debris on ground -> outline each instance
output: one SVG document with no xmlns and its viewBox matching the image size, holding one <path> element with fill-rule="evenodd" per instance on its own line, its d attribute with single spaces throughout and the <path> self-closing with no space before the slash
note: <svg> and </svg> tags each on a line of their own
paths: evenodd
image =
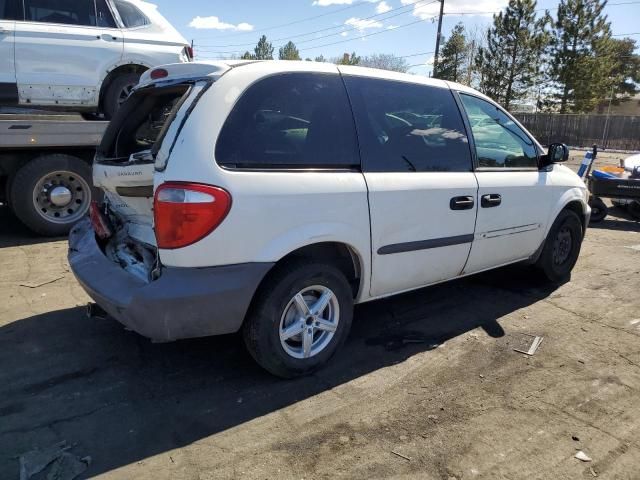
<svg viewBox="0 0 640 480">
<path fill-rule="evenodd" d="M 590 467 L 590 472 L 593 477 L 597 477 L 598 476 L 597 472 L 592 468 L 594 467 Z"/>
<path fill-rule="evenodd" d="M 525 354 L 529 356 L 533 356 L 536 352 L 545 337 L 523 333 L 519 334 L 533 339 L 527 350 L 522 349 L 514 348 L 514 351 Z"/>
<path fill-rule="evenodd" d="M 592 460 L 592 458 L 590 457 L 585 453 L 581 450 L 580 450 L 573 456 L 577 459 L 584 462 L 591 462 Z"/>
<path fill-rule="evenodd" d="M 48 469 L 46 480 L 72 480 L 76 478 L 86 470 L 91 462 L 91 457 L 86 457 L 80 458 L 68 452 L 72 447 L 67 445 L 66 441 L 62 441 L 50 447 L 43 449 L 35 449 L 20 456 L 20 480 L 29 480 L 34 476 Z"/>
<path fill-rule="evenodd" d="M 382 335 L 377 337 L 366 339 L 366 345 L 383 345 L 387 351 L 395 350 L 411 344 L 427 344 L 426 350 L 432 350 L 440 346 L 440 340 L 419 332 L 404 332 L 399 334 L 387 335 Z"/>
<path fill-rule="evenodd" d="M 571 437 L 573 441 L 579 442 L 580 441 L 579 437 L 575 436 L 577 435 L 572 435 L 572 437 Z"/>
<path fill-rule="evenodd" d="M 412 460 L 408 457 L 404 455 L 393 450 L 391 450 L 391 453 L 408 461 L 410 461 Z"/>
<path fill-rule="evenodd" d="M 64 278 L 64 275 L 60 276 L 56 277 L 34 282 L 23 282 L 19 284 L 20 286 L 34 289 L 39 287 L 53 283 Z"/>
</svg>

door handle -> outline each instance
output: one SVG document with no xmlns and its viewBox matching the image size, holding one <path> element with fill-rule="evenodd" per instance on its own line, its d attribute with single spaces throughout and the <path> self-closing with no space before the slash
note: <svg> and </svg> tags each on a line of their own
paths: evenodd
<svg viewBox="0 0 640 480">
<path fill-rule="evenodd" d="M 8 30 L 4 29 L 5 28 L 0 27 L 0 34 L 3 34 L 8 33 Z"/>
<path fill-rule="evenodd" d="M 501 203 L 501 195 L 499 194 L 486 194 L 481 197 L 481 207 L 484 208 L 490 208 L 499 206 Z"/>
<path fill-rule="evenodd" d="M 474 205 L 474 197 L 470 196 L 458 196 L 460 197 L 455 197 L 451 199 L 450 204 L 450 210 L 466 210 L 473 209 Z"/>
<path fill-rule="evenodd" d="M 107 41 L 116 41 L 117 39 L 118 38 L 109 34 L 103 34 L 99 36 L 96 37 L 99 39 L 101 39 Z"/>
</svg>

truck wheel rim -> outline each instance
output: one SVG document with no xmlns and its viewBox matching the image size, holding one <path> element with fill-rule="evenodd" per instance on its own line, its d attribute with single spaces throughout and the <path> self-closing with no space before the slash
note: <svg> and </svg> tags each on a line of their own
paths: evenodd
<svg viewBox="0 0 640 480">
<path fill-rule="evenodd" d="M 48 222 L 58 224 L 67 224 L 76 222 L 87 212 L 91 198 L 91 192 L 88 183 L 78 174 L 67 171 L 55 171 L 44 176 L 37 182 L 33 192 L 33 203 L 35 211 Z"/>
<path fill-rule="evenodd" d="M 338 326 L 340 314 L 338 300 L 333 291 L 326 286 L 315 285 L 303 289 L 293 296 L 286 306 L 280 320 L 279 333 L 281 344 L 285 352 L 293 358 L 302 359 L 310 358 L 320 353 L 331 343 Z"/>
</svg>

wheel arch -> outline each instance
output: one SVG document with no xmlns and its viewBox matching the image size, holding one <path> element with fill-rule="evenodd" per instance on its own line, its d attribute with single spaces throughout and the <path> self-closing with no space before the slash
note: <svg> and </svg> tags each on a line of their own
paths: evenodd
<svg viewBox="0 0 640 480">
<path fill-rule="evenodd" d="M 577 188 L 572 188 L 565 191 L 555 203 L 554 207 L 550 213 L 549 222 L 547 222 L 546 230 L 544 236 L 546 238 L 555 220 L 562 210 L 570 210 L 574 212 L 580 217 L 584 232 L 588 226 L 588 219 L 591 213 L 591 210 L 584 196 L 585 194 L 583 189 Z"/>
<path fill-rule="evenodd" d="M 267 274 L 258 287 L 259 290 L 272 271 L 278 267 L 287 263 L 300 259 L 311 259 L 315 261 L 330 263 L 335 266 L 344 274 L 352 289 L 354 299 L 356 299 L 363 289 L 363 281 L 365 277 L 365 273 L 363 259 L 357 250 L 352 246 L 344 242 L 332 241 L 323 241 L 302 246 L 284 255 L 278 260 Z"/>
<path fill-rule="evenodd" d="M 117 65 L 107 72 L 101 84 L 99 94 L 99 102 L 98 100 L 99 109 L 103 108 L 104 95 L 115 78 L 116 78 L 120 75 L 130 73 L 137 73 L 141 74 L 152 67 L 142 62 L 134 62 Z"/>
</svg>

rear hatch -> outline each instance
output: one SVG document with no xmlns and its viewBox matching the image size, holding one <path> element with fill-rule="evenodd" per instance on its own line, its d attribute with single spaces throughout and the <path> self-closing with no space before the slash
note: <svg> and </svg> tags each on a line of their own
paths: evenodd
<svg viewBox="0 0 640 480">
<path fill-rule="evenodd" d="M 161 81 L 153 82 L 148 75 L 142 77 L 149 79 L 147 83 L 137 88 L 124 103 L 111 122 L 97 151 L 93 167 L 93 184 L 104 191 L 106 208 L 116 228 L 126 230 L 127 237 L 153 247 L 157 244 L 153 229 L 153 213 L 154 173 L 165 168 L 175 142 L 191 110 L 195 105 L 199 97 L 226 70 L 209 64 L 209 70 L 215 73 L 194 78 L 171 78 L 163 67 L 162 71 L 167 75 Z"/>
</svg>

